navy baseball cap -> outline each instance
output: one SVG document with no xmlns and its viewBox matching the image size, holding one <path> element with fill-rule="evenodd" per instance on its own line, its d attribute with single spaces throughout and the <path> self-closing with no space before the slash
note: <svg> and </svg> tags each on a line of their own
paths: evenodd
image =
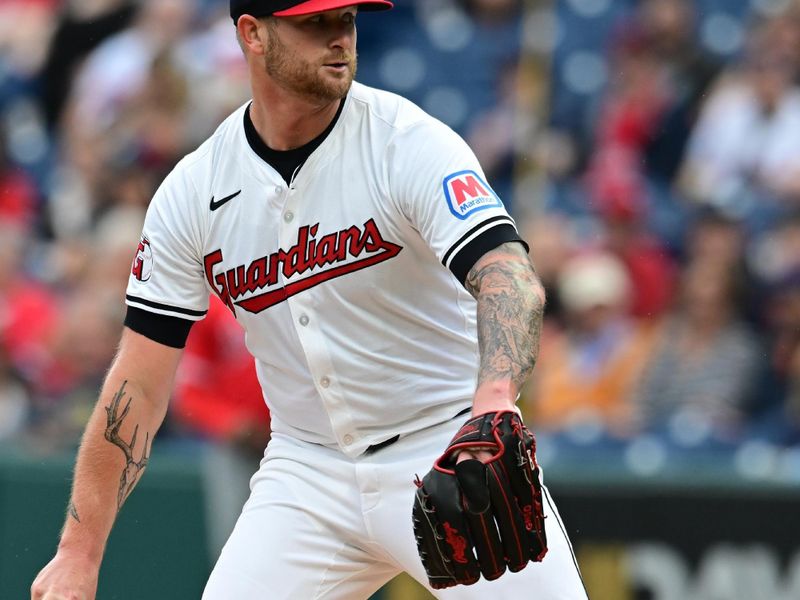
<svg viewBox="0 0 800 600">
<path fill-rule="evenodd" d="M 256 17 L 261 17 L 270 15 L 282 17 L 303 15 L 326 11 L 351 6 L 358 5 L 360 10 L 386 10 L 392 8 L 393 4 L 390 0 L 230 0 L 230 12 L 234 23 L 238 22 L 239 17 L 246 14 Z"/>
</svg>

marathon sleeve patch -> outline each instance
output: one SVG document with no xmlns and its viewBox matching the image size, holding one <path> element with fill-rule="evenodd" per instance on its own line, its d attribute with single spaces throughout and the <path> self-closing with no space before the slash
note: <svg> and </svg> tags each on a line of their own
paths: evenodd
<svg viewBox="0 0 800 600">
<path fill-rule="evenodd" d="M 478 211 L 502 206 L 502 202 L 487 183 L 483 180 L 479 174 L 472 170 L 463 170 L 448 175 L 443 182 L 444 194 L 451 213 L 459 219 L 464 220 Z"/>
<path fill-rule="evenodd" d="M 442 262 L 463 286 L 470 270 L 483 255 L 504 243 L 511 242 L 520 242 L 529 251 L 528 245 L 519 235 L 513 222 L 509 217 L 497 216 L 478 224 L 466 233 L 446 252 Z"/>
<path fill-rule="evenodd" d="M 424 121 L 398 134 L 389 147 L 388 176 L 390 195 L 398 204 L 399 211 L 444 266 L 452 271 L 462 284 L 469 270 L 484 253 L 507 241 L 521 241 L 514 221 L 498 195 L 490 185 L 476 157 L 463 139 L 441 123 Z"/>
<path fill-rule="evenodd" d="M 124 323 L 130 329 L 154 341 L 173 348 L 180 349 L 184 348 L 191 328 L 194 321 L 176 317 L 158 314 L 129 305 Z"/>
</svg>

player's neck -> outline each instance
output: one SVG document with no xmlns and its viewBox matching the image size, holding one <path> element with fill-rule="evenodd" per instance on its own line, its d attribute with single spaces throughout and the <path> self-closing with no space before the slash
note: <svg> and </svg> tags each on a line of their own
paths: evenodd
<svg viewBox="0 0 800 600">
<path fill-rule="evenodd" d="M 326 129 L 334 118 L 340 105 L 340 99 L 321 103 L 316 103 L 283 93 L 270 93 L 254 94 L 254 98 L 250 111 L 250 117 L 257 132 L 267 146 L 275 150 L 288 150 L 300 147 L 314 139 Z"/>
</svg>

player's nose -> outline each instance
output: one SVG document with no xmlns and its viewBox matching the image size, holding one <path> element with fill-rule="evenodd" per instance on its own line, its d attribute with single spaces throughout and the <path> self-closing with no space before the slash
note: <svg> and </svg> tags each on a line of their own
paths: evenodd
<svg viewBox="0 0 800 600">
<path fill-rule="evenodd" d="M 329 48 L 338 49 L 352 50 L 355 44 L 355 37 L 356 35 L 354 26 L 352 24 L 344 23 L 335 23 L 331 28 L 330 35 Z"/>
</svg>

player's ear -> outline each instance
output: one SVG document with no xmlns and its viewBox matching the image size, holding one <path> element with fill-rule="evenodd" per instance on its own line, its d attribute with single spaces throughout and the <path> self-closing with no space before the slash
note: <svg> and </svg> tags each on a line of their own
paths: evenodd
<svg viewBox="0 0 800 600">
<path fill-rule="evenodd" d="M 264 55 L 267 45 L 267 41 L 266 37 L 268 34 L 267 29 L 260 20 L 250 15 L 242 15 L 237 22 L 237 37 L 241 46 L 245 54 L 251 53 L 257 55 Z"/>
</svg>

